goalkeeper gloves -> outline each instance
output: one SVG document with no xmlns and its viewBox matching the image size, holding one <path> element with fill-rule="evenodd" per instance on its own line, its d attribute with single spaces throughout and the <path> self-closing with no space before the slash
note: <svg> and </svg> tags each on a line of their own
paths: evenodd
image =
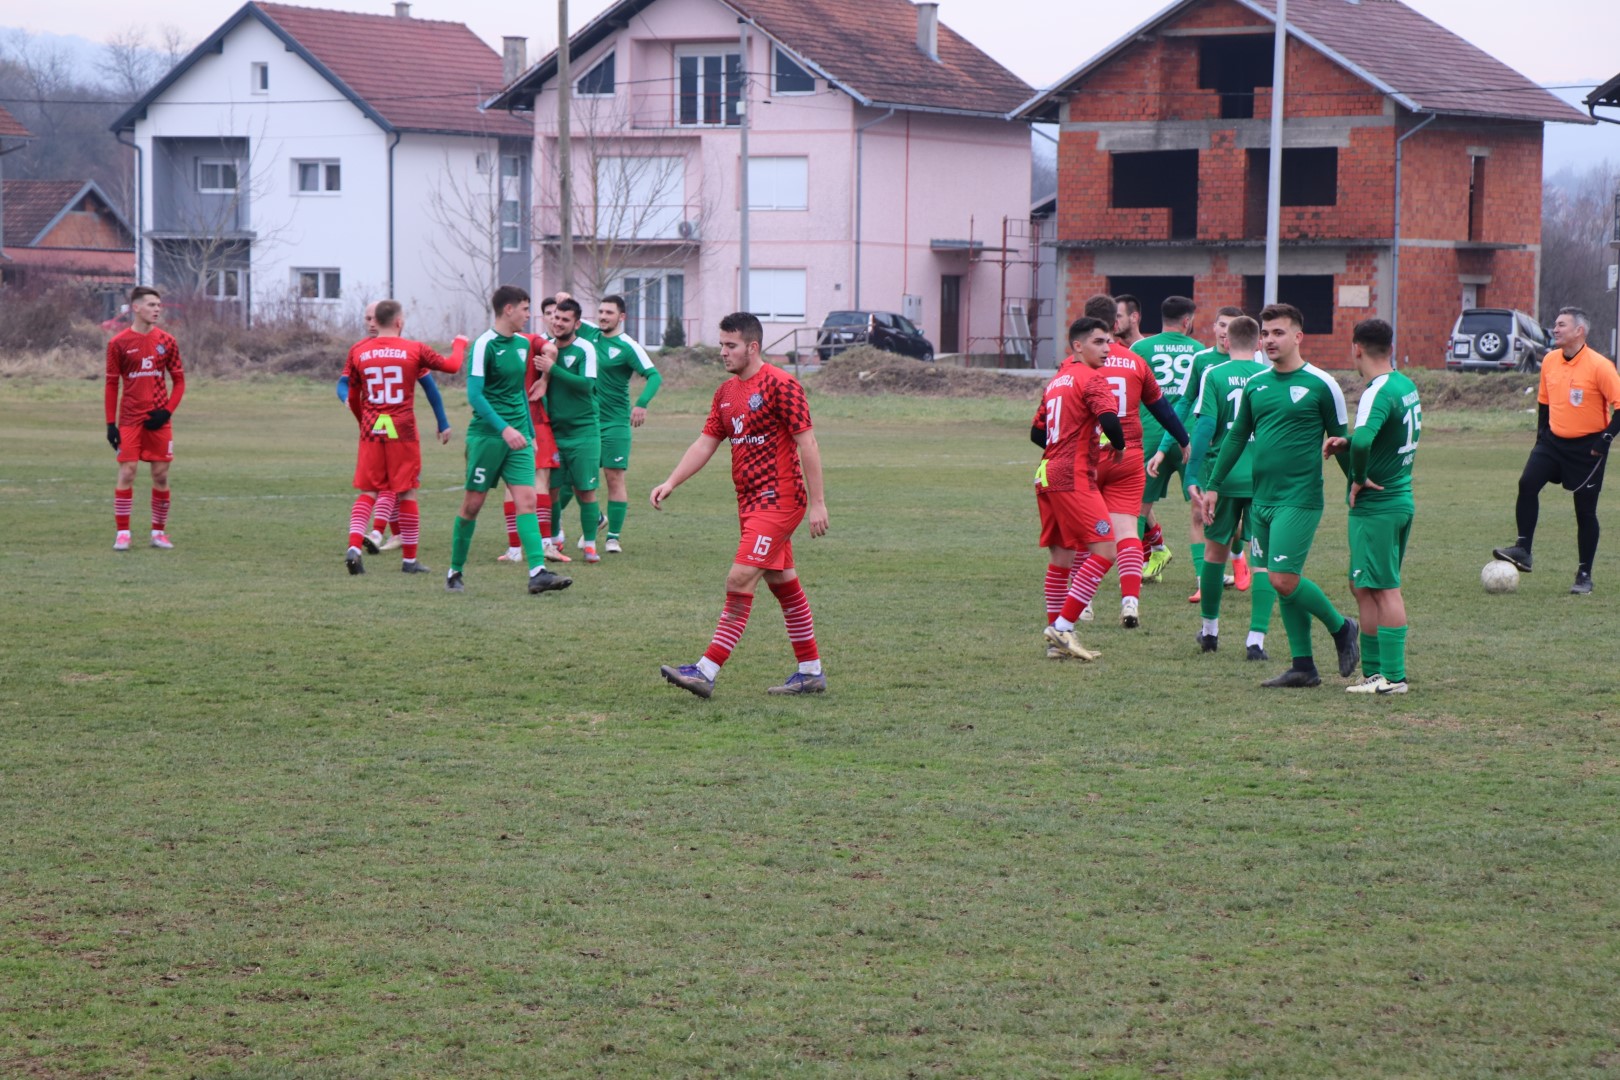
<svg viewBox="0 0 1620 1080">
<path fill-rule="evenodd" d="M 146 430 L 154 431 L 159 430 L 168 423 L 172 415 L 170 410 L 163 408 L 156 408 L 151 410 L 144 424 Z"/>
<path fill-rule="evenodd" d="M 116 423 L 110 422 L 106 424 L 106 438 L 111 447 L 116 451 L 121 448 L 121 437 L 119 429 Z"/>
</svg>

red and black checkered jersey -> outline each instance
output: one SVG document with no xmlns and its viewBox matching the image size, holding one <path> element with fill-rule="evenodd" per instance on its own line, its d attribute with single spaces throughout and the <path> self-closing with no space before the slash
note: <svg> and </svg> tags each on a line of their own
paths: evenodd
<svg viewBox="0 0 1620 1080">
<path fill-rule="evenodd" d="M 1139 406 L 1153 403 L 1162 397 L 1163 393 L 1147 361 L 1130 349 L 1115 343 L 1111 345 L 1109 354 L 1098 374 L 1114 393 L 1118 407 L 1118 414 L 1125 436 L 1127 449 L 1142 449 L 1147 455 L 1157 451 L 1157 445 L 1150 450 L 1143 446 L 1143 430 Z"/>
<path fill-rule="evenodd" d="M 126 328 L 111 339 L 107 345 L 104 401 L 106 422 L 127 425 L 145 421 L 152 409 L 165 408 L 172 412 L 177 408 L 184 393 L 184 375 L 179 348 L 174 338 L 161 328 L 153 327 L 145 335 Z M 173 383 L 172 392 L 168 384 L 171 379 Z"/>
<path fill-rule="evenodd" d="M 446 358 L 421 342 L 395 337 L 373 337 L 358 342 L 351 348 L 344 372 L 348 379 L 350 407 L 360 421 L 361 438 L 365 440 L 418 442 L 414 408 L 416 386 L 423 370 L 455 372 L 461 368 L 461 361 Z"/>
<path fill-rule="evenodd" d="M 1112 389 L 1100 378 L 1100 372 L 1072 359 L 1064 363 L 1045 389 L 1035 423 L 1044 426 L 1046 433 L 1044 460 L 1044 489 L 1051 492 L 1096 488 L 1096 439 L 1097 419 L 1102 414 L 1116 411 L 1117 405 Z"/>
<path fill-rule="evenodd" d="M 803 388 L 790 374 L 766 364 L 751 379 L 729 378 L 716 390 L 703 431 L 709 436 L 731 442 L 732 472 L 741 512 L 762 509 L 802 509 L 808 504 L 802 466 L 794 436 L 813 427 Z"/>
</svg>

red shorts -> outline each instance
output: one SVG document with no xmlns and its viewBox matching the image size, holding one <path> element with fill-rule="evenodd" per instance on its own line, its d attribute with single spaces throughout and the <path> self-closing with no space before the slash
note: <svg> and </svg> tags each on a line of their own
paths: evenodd
<svg viewBox="0 0 1620 1080">
<path fill-rule="evenodd" d="M 1041 523 L 1040 545 L 1047 547 L 1056 547 L 1082 551 L 1092 544 L 1112 540 L 1113 532 L 1104 498 L 1094 490 L 1086 488 L 1062 492 L 1037 491 L 1037 499 Z"/>
<path fill-rule="evenodd" d="M 794 568 L 791 537 L 805 515 L 805 508 L 791 510 L 758 510 L 745 513 L 740 516 L 741 537 L 735 560 L 736 563 L 768 570 L 784 570 Z"/>
<path fill-rule="evenodd" d="M 1146 479 L 1141 448 L 1132 447 L 1118 460 L 1110 449 L 1101 448 L 1097 472 L 1097 485 L 1110 513 L 1135 517 L 1139 515 L 1145 490 Z"/>
<path fill-rule="evenodd" d="M 117 462 L 168 462 L 173 460 L 173 445 L 172 424 L 166 424 L 158 430 L 146 430 L 143 421 L 119 426 L 120 446 L 117 455 Z"/>
<path fill-rule="evenodd" d="M 560 455 L 549 418 L 544 409 L 539 402 L 531 402 L 530 410 L 534 431 L 535 465 L 537 473 L 561 467 Z"/>
<path fill-rule="evenodd" d="M 420 442 L 416 441 L 367 439 L 360 442 L 353 485 L 356 490 L 403 492 L 414 490 L 420 486 L 421 458 Z"/>
</svg>

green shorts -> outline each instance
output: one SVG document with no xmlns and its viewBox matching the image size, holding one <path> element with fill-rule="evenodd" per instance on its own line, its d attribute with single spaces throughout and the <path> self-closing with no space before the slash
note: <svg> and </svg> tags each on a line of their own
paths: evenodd
<svg viewBox="0 0 1620 1080">
<path fill-rule="evenodd" d="M 1352 513 L 1348 520 L 1349 549 L 1350 553 L 1349 576 L 1351 586 L 1356 588 L 1395 589 L 1400 587 L 1400 573 L 1413 518 L 1411 513 L 1397 512 L 1360 515 Z"/>
<path fill-rule="evenodd" d="M 469 491 L 486 492 L 503 481 L 509 486 L 534 486 L 536 481 L 534 449 L 532 443 L 519 450 L 512 450 L 502 438 L 470 435 L 465 439 L 466 469 L 465 489 Z"/>
<path fill-rule="evenodd" d="M 1205 526 L 1205 541 L 1225 546 L 1230 550 L 1241 551 L 1241 544 L 1251 531 L 1251 499 L 1247 497 L 1231 497 L 1221 496 L 1217 498 L 1213 522 Z"/>
<path fill-rule="evenodd" d="M 1185 464 L 1182 460 L 1179 446 L 1175 446 L 1167 452 L 1161 465 L 1158 477 L 1146 474 L 1143 501 L 1150 504 L 1160 501 L 1168 493 L 1171 475 L 1175 475 L 1178 479 L 1185 501 L 1191 501 L 1186 484 Z"/>
<path fill-rule="evenodd" d="M 566 486 L 572 488 L 575 492 L 596 490 L 600 482 L 602 439 L 600 431 L 592 430 L 582 434 L 556 435 L 561 466 L 551 471 L 551 488 L 556 490 Z"/>
<path fill-rule="evenodd" d="M 1323 512 L 1319 507 L 1311 509 L 1253 503 L 1251 507 L 1253 517 L 1255 568 L 1274 573 L 1301 575 Z"/>
<path fill-rule="evenodd" d="M 630 424 L 627 422 L 603 427 L 601 441 L 600 464 L 603 469 L 612 469 L 623 470 L 628 469 L 631 455 L 632 431 Z"/>
</svg>

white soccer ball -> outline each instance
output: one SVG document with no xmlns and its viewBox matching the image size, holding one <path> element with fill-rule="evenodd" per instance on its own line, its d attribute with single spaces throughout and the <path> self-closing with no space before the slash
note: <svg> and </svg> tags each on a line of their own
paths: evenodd
<svg viewBox="0 0 1620 1080">
<path fill-rule="evenodd" d="M 1513 564 L 1503 560 L 1493 560 L 1485 565 L 1481 572 L 1481 581 L 1486 592 L 1494 594 L 1515 592 L 1519 583 L 1519 572 Z"/>
</svg>

